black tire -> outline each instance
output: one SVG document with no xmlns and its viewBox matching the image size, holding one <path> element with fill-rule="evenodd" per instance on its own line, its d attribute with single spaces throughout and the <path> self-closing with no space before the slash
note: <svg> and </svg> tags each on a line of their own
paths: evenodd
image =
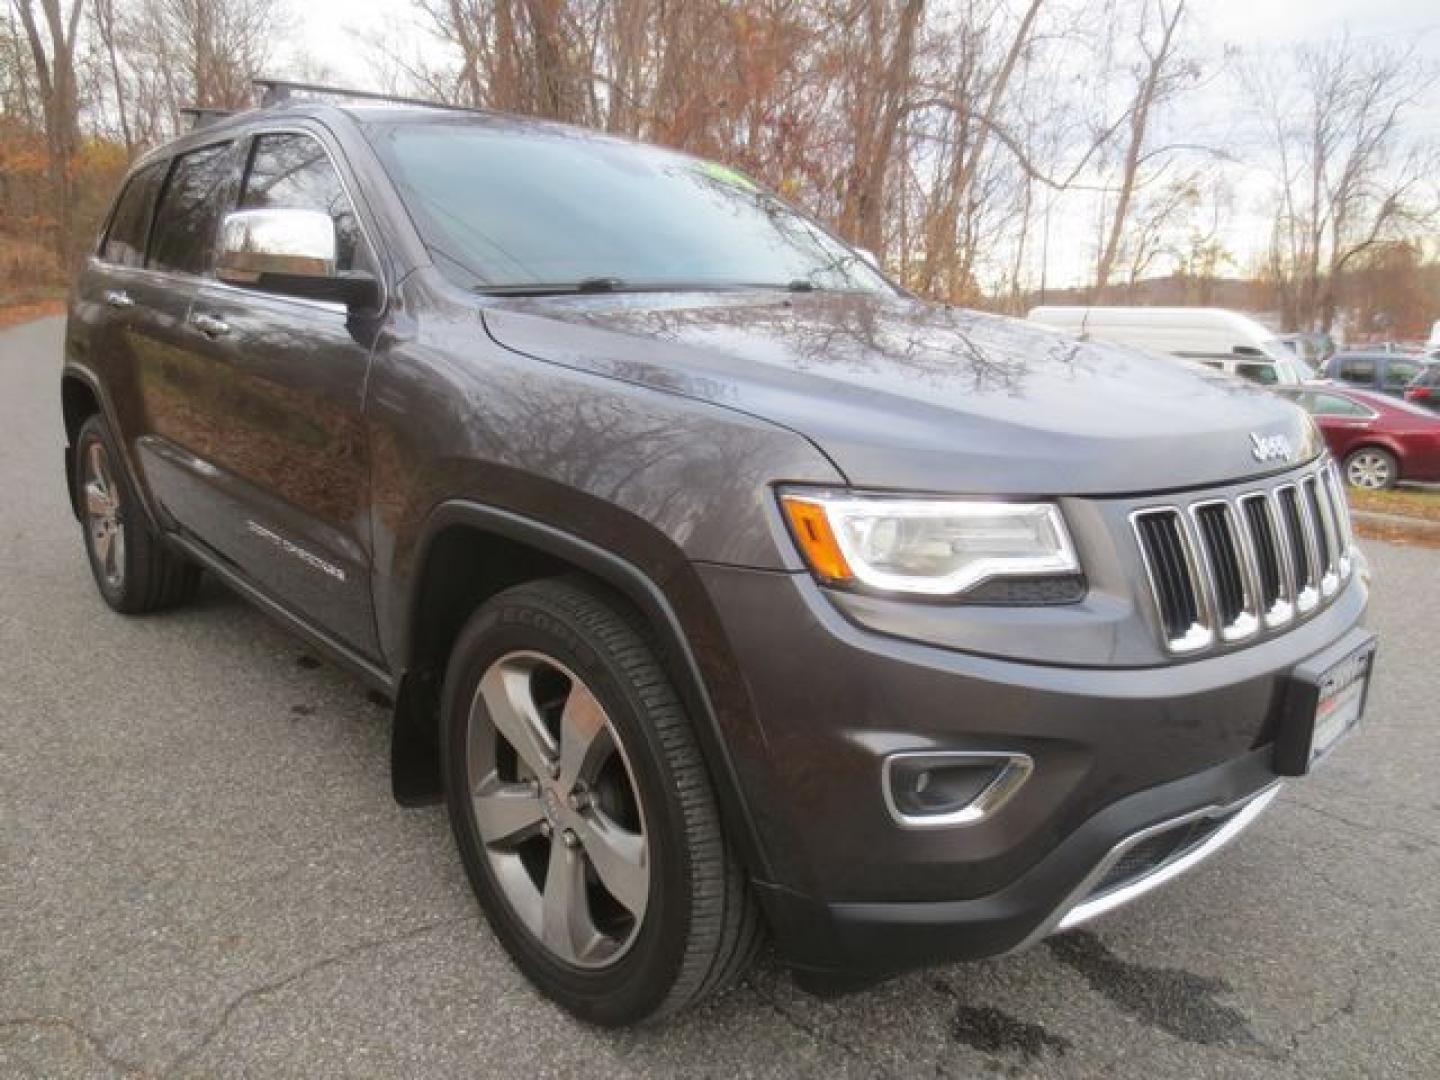
<svg viewBox="0 0 1440 1080">
<path fill-rule="evenodd" d="M 200 569 L 172 549 L 153 530 L 126 473 L 113 438 L 101 415 L 95 414 L 83 423 L 77 435 L 72 483 L 88 560 L 97 587 L 106 603 L 117 612 L 132 615 L 154 612 L 174 607 L 193 598 L 200 580 Z M 106 517 L 112 534 L 111 547 L 102 548 L 87 486 L 92 478 L 97 453 L 108 471 L 107 480 L 114 501 Z"/>
<path fill-rule="evenodd" d="M 467 623 L 453 648 L 442 696 L 442 765 L 451 824 L 466 873 L 496 935 L 523 972 L 541 992 L 584 1020 L 609 1027 L 659 1020 L 728 986 L 746 972 L 761 942 L 762 921 L 743 868 L 724 837 L 718 807 L 687 714 L 647 640 L 644 626 L 599 589 L 581 580 L 552 579 L 519 585 L 492 598 Z M 495 724 L 479 690 L 486 673 L 519 655 L 553 660 L 573 674 L 603 709 L 643 810 L 643 831 L 648 841 L 648 902 L 619 957 L 598 968 L 567 963 L 527 925 L 500 884 L 481 836 L 466 762 L 472 724 Z M 545 844 L 554 844 L 550 824 L 542 823 Z"/>
<path fill-rule="evenodd" d="M 1401 477 L 1398 461 L 1392 453 L 1378 446 L 1361 446 L 1347 456 L 1343 468 L 1343 475 L 1350 486 L 1370 490 L 1384 490 L 1393 488 Z"/>
</svg>

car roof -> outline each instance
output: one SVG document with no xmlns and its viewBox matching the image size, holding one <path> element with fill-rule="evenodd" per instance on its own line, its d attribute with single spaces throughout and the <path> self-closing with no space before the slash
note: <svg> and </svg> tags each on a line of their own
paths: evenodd
<svg viewBox="0 0 1440 1080">
<path fill-rule="evenodd" d="M 354 101 L 299 100 L 249 109 L 212 118 L 170 141 L 146 153 L 134 163 L 135 169 L 178 154 L 231 138 L 259 124 L 311 119 L 324 124 L 339 119 L 363 124 L 390 121 L 443 121 L 447 123 L 463 122 L 515 131 L 533 131 L 537 133 L 584 133 L 591 136 L 621 142 L 631 141 L 599 131 L 548 120 L 497 111 L 436 104 L 363 100 Z"/>
</svg>

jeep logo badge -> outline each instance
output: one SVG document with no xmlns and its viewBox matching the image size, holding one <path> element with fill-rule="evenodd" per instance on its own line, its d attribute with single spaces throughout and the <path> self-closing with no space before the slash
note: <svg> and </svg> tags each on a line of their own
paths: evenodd
<svg viewBox="0 0 1440 1080">
<path fill-rule="evenodd" d="M 1289 439 L 1284 435 L 1264 436 L 1253 431 L 1250 435 L 1252 456 L 1259 462 L 1263 463 L 1276 460 L 1288 461 L 1292 455 L 1293 451 Z"/>
</svg>

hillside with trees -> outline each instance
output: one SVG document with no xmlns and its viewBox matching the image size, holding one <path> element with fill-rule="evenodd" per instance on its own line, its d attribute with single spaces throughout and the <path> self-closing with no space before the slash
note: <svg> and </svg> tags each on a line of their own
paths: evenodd
<svg viewBox="0 0 1440 1080">
<path fill-rule="evenodd" d="M 1406 41 L 1339 36 L 1266 51 L 1236 47 L 1216 56 L 1196 44 L 1203 0 L 686 0 L 413 0 L 403 11 L 406 33 L 377 28 L 356 37 L 375 75 L 365 88 L 557 119 L 681 148 L 741 168 L 810 210 L 848 240 L 875 251 L 898 279 L 926 296 L 1018 313 L 1037 300 L 1209 303 L 1268 312 L 1286 329 L 1331 329 L 1339 319 L 1362 331 L 1411 338 L 1440 315 L 1440 282 L 1435 267 L 1440 154 L 1422 96 L 1436 77 Z M 58 289 L 88 245 L 126 163 L 185 127 L 182 107 L 241 108 L 255 103 L 255 76 L 325 77 L 323 67 L 295 48 L 293 0 L 2 0 L 0 25 L 0 300 Z M 1237 102 L 1244 119 L 1218 138 L 1193 120 L 1220 101 Z M 1226 242 L 1242 219 L 1260 233 L 1248 253 Z"/>
</svg>

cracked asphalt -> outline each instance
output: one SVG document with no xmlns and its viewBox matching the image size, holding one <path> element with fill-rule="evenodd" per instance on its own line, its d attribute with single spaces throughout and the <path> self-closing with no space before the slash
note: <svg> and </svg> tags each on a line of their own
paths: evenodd
<svg viewBox="0 0 1440 1080">
<path fill-rule="evenodd" d="M 58 379 L 60 322 L 54 318 L 0 333 L 0 804 L 0 1077 L 21 1077 L 875 1076 L 1440 1077 L 1440 747 L 1435 682 L 1440 553 L 1371 543 L 1377 586 L 1370 622 L 1383 636 L 1378 678 L 1365 726 L 1312 779 L 1291 785 L 1247 836 L 1167 890 L 1017 958 L 924 971 L 836 1001 L 809 998 L 769 961 L 731 995 L 659 1029 L 614 1033 L 586 1028 L 539 999 L 513 969 L 478 914 L 455 858 L 441 809 L 402 810 L 389 799 L 387 713 L 356 683 L 217 586 L 184 612 L 132 621 L 109 613 L 93 590 L 62 487 Z"/>
</svg>

